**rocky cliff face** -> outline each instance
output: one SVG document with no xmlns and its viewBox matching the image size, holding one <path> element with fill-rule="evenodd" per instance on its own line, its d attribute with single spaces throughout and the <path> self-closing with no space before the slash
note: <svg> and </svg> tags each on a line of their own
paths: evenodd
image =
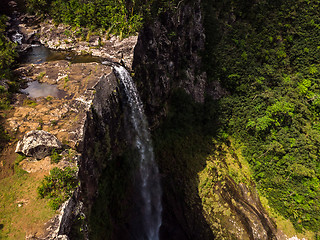
<svg viewBox="0 0 320 240">
<path fill-rule="evenodd" d="M 98 187 L 98 181 L 102 170 L 106 167 L 107 163 L 110 158 L 112 153 L 116 155 L 119 151 L 118 146 L 114 141 L 120 141 L 122 135 L 121 132 L 121 119 L 122 111 L 117 94 L 117 82 L 113 73 L 102 76 L 95 88 L 96 93 L 90 111 L 88 111 L 85 126 L 84 139 L 82 149 L 82 154 L 79 171 L 79 175 L 81 183 L 81 189 L 83 193 L 83 198 L 88 200 L 89 206 L 91 201 L 95 198 Z"/>
<path fill-rule="evenodd" d="M 195 136 L 186 134 L 186 139 L 181 142 L 173 140 L 174 147 L 168 143 L 163 145 L 164 150 L 160 149 L 156 157 L 163 177 L 162 181 L 163 187 L 163 224 L 161 230 L 163 239 L 211 239 L 215 237 L 219 239 L 285 239 L 284 235 L 278 232 L 276 225 L 268 216 L 261 204 L 253 183 L 237 183 L 227 174 L 217 180 L 211 179 L 210 187 L 205 191 L 215 192 L 217 200 L 211 200 L 212 195 L 203 194 L 200 177 L 202 169 L 207 169 L 206 161 L 197 158 L 198 149 L 192 151 L 193 156 L 185 157 L 182 148 L 189 148 L 193 141 L 189 139 Z M 135 51 L 133 66 L 136 81 L 146 108 L 146 112 L 150 120 L 156 128 L 168 113 L 168 103 L 176 88 L 181 88 L 192 97 L 195 102 L 204 103 L 207 94 L 214 99 L 220 98 L 227 92 L 220 88 L 219 83 L 214 81 L 208 82 L 203 66 L 202 54 L 205 50 L 205 37 L 203 25 L 203 16 L 200 1 L 181 1 L 169 11 L 160 13 L 153 23 L 146 24 L 139 36 Z M 216 164 L 222 164 L 225 173 L 230 167 L 221 155 L 218 159 Z M 160 131 L 171 131 L 162 127 Z M 206 149 L 206 155 L 212 150 Z M 218 28 L 211 31 L 219 31 Z"/>
<path fill-rule="evenodd" d="M 115 179 L 118 173 L 122 178 L 126 177 L 121 173 L 122 169 L 121 161 L 118 156 L 123 153 L 126 145 L 125 133 L 123 121 L 123 112 L 120 94 L 116 77 L 113 73 L 102 75 L 100 80 L 94 88 L 95 93 L 90 110 L 87 113 L 86 121 L 84 127 L 84 132 L 83 143 L 79 147 L 82 154 L 79 163 L 79 173 L 80 187 L 75 195 L 75 203 L 72 207 L 78 210 L 80 206 L 82 211 L 75 211 L 77 216 L 73 213 L 68 218 L 70 227 L 65 229 L 63 233 L 68 235 L 72 239 L 81 239 L 85 238 L 96 239 L 101 239 L 102 236 L 114 234 L 114 227 L 111 220 L 115 216 L 105 210 L 111 207 L 118 209 L 117 204 L 121 203 L 122 198 L 118 196 L 117 191 L 124 193 L 119 189 L 114 189 L 113 193 L 108 192 L 119 183 L 114 183 L 112 179 Z M 110 199 L 116 199 L 117 203 L 110 202 Z M 79 220 L 84 212 L 85 218 Z M 84 230 L 79 231 L 80 227 Z"/>
<path fill-rule="evenodd" d="M 191 94 L 196 101 L 203 102 L 204 98 L 206 83 L 206 75 L 202 68 L 202 61 L 200 55 L 205 46 L 205 41 L 204 30 L 202 24 L 202 17 L 200 1 L 180 1 L 172 10 L 161 13 L 152 24 L 146 24 L 140 33 L 134 54 L 133 68 L 136 74 L 135 78 L 138 82 L 138 86 L 144 102 L 147 113 L 151 116 L 165 115 L 165 108 L 164 107 L 173 89 L 180 87 L 186 90 L 187 93 Z"/>
<path fill-rule="evenodd" d="M 135 77 L 140 93 L 145 105 L 146 112 L 153 125 L 157 125 L 161 119 L 167 114 L 167 103 L 173 92 L 176 88 L 181 88 L 191 95 L 196 102 L 204 102 L 206 87 L 206 75 L 202 68 L 202 63 L 201 54 L 204 50 L 205 44 L 204 30 L 202 24 L 202 14 L 200 1 L 181 1 L 169 11 L 160 13 L 153 23 L 146 24 L 144 28 L 140 33 L 135 50 L 133 66 L 135 73 Z M 200 205 L 191 207 L 187 205 L 182 193 L 184 187 L 175 181 L 173 175 L 180 174 L 173 169 L 168 171 L 161 169 L 160 170 L 166 176 L 163 180 L 163 224 L 161 230 L 161 235 L 163 239 L 213 239 L 213 234 L 210 229 L 201 213 Z M 170 166 L 180 168 L 177 161 Z M 201 198 L 197 197 L 194 201 L 199 202 Z M 160 162 L 162 159 L 156 156 Z"/>
</svg>

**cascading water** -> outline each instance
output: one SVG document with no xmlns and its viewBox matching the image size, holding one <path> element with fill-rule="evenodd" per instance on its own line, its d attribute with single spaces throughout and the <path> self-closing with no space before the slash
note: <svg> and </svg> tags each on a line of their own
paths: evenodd
<svg viewBox="0 0 320 240">
<path fill-rule="evenodd" d="M 139 228 L 138 233 L 135 233 L 134 239 L 141 240 L 159 240 L 159 230 L 162 222 L 161 215 L 162 211 L 161 198 L 161 190 L 158 167 L 155 161 L 151 138 L 146 117 L 144 113 L 143 106 L 134 83 L 130 75 L 123 66 L 114 65 L 113 68 L 120 81 L 127 98 L 129 113 L 130 123 L 132 126 L 132 132 L 135 136 L 134 141 L 134 147 L 138 150 L 139 166 L 139 170 L 138 179 L 134 181 L 138 184 L 137 188 L 140 193 L 142 201 L 138 203 L 140 209 L 137 211 L 139 216 L 136 217 L 135 221 L 138 221 Z"/>
</svg>

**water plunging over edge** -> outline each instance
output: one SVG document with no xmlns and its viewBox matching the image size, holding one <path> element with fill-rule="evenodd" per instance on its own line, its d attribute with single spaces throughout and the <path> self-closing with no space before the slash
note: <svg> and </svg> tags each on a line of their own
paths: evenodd
<svg viewBox="0 0 320 240">
<path fill-rule="evenodd" d="M 113 68 L 121 82 L 121 84 L 127 97 L 127 101 L 129 106 L 130 122 L 132 124 L 135 137 L 134 144 L 139 153 L 139 181 L 137 181 L 139 184 L 138 188 L 141 194 L 142 200 L 142 216 L 139 216 L 141 223 L 141 228 L 143 232 L 139 233 L 138 239 L 159 240 L 159 230 L 162 223 L 162 217 L 161 219 L 162 209 L 161 199 L 162 193 L 160 183 L 159 170 L 154 158 L 154 153 L 150 134 L 147 121 L 139 95 L 135 85 L 130 75 L 123 66 L 114 65 Z"/>
</svg>

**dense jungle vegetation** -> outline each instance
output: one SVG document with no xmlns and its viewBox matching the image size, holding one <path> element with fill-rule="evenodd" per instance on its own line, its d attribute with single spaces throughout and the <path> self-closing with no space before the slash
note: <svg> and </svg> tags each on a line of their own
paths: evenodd
<svg viewBox="0 0 320 240">
<path fill-rule="evenodd" d="M 206 34 L 207 40 L 206 65 L 209 81 L 218 80 L 231 93 L 220 100 L 220 116 L 221 136 L 230 136 L 237 141 L 239 147 L 242 147 L 242 153 L 250 164 L 260 193 L 266 197 L 273 208 L 285 217 L 291 220 L 297 230 L 302 231 L 306 229 L 316 232 L 320 232 L 320 118 L 320 2 L 315 0 L 284 1 L 222 1 L 214 3 L 204 0 Z M 220 31 L 211 31 L 216 28 Z"/>
<path fill-rule="evenodd" d="M 5 36 L 6 25 L 7 17 L 4 15 L 0 15 L 0 82 L 1 80 L 0 89 L 0 110 L 3 109 L 9 108 L 10 104 L 10 98 L 12 91 L 16 86 L 16 82 L 12 81 L 13 77 L 10 71 L 14 63 L 17 56 L 15 49 L 15 44 L 8 40 Z M 0 124 L 0 149 L 2 149 L 3 143 L 7 141 L 8 137 L 3 128 Z"/>
<path fill-rule="evenodd" d="M 125 36 L 136 33 L 142 27 L 142 16 L 145 11 L 146 2 L 140 1 L 127 1 L 97 0 L 88 1 L 86 0 L 73 0 L 69 1 L 59 0 L 27 0 L 27 4 L 29 12 L 41 15 L 47 15 L 53 18 L 58 23 L 64 23 L 79 27 L 87 27 L 91 30 L 102 29 L 106 31 Z"/>
<path fill-rule="evenodd" d="M 97 30 L 107 31 L 109 33 L 113 33 L 124 37 L 135 34 L 140 30 L 144 22 L 148 21 L 167 9 L 172 9 L 176 4 L 176 0 L 154 0 L 150 1 L 144 0 L 121 0 L 117 1 L 109 0 L 72 0 L 68 1 L 60 0 L 26 0 L 28 12 L 44 16 L 49 16 L 54 19 L 56 23 L 65 23 L 80 28 L 86 27 L 92 31 Z"/>
<path fill-rule="evenodd" d="M 5 22 L 7 21 L 7 17 L 5 15 L 1 15 L 0 18 L 0 79 L 11 79 L 12 75 L 10 71 L 14 63 L 15 59 L 17 56 L 17 54 L 15 50 L 15 44 L 10 41 L 5 37 L 5 33 L 6 27 Z M 4 86 L 0 86 L 0 108 L 3 108 L 8 106 L 8 93 L 7 88 L 6 90 Z M 9 81 L 8 84 L 8 88 L 10 84 L 10 82 Z"/>
</svg>

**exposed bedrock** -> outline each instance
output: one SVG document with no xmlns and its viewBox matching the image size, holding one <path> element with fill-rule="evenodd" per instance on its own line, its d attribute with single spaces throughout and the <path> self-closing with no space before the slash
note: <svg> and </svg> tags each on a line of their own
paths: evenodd
<svg viewBox="0 0 320 240">
<path fill-rule="evenodd" d="M 202 24 L 202 15 L 200 7 L 200 1 L 190 2 L 186 3 L 181 0 L 174 10 L 161 13 L 157 19 L 151 24 L 146 24 L 142 31 L 140 32 L 134 54 L 133 68 L 135 72 L 139 90 L 147 112 L 152 118 L 153 123 L 157 122 L 156 118 L 160 115 L 165 115 L 165 105 L 173 89 L 180 87 L 186 90 L 187 93 L 191 94 L 196 101 L 203 103 L 206 85 L 206 75 L 202 69 L 202 61 L 200 55 L 204 49 L 205 41 L 204 30 Z"/>
</svg>

